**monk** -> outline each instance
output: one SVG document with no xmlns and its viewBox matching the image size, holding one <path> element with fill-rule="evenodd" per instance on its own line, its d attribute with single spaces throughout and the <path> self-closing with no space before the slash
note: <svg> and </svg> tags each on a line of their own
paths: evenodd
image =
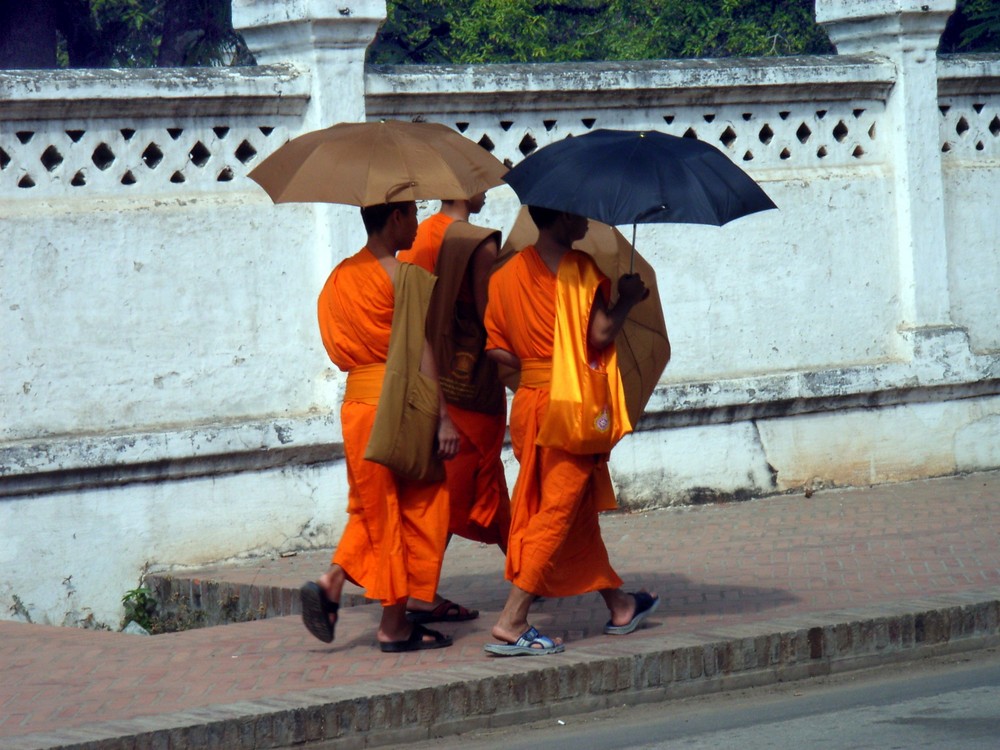
<svg viewBox="0 0 1000 750">
<path fill-rule="evenodd" d="M 482 322 L 486 306 L 488 278 L 499 252 L 499 232 L 467 223 L 471 215 L 481 212 L 487 198 L 484 191 L 468 199 L 442 201 L 440 211 L 421 222 L 411 249 L 398 253 L 400 261 L 413 263 L 441 277 L 432 298 L 428 322 L 428 337 L 435 345 L 439 375 L 451 419 L 461 437 L 457 455 L 445 464 L 450 506 L 448 533 L 487 544 L 496 544 L 505 552 L 510 520 L 509 496 L 501 456 L 506 428 L 506 395 L 494 363 L 485 356 L 485 330 Z M 451 622 L 475 619 L 479 614 L 437 594 L 430 603 L 411 598 L 408 604 L 408 618 L 415 622 Z"/>
<path fill-rule="evenodd" d="M 417 230 L 416 205 L 411 201 L 361 208 L 361 214 L 368 236 L 366 246 L 358 253 L 336 265 L 318 299 L 318 317 L 323 343 L 333 363 L 348 373 L 345 396 L 340 415 L 349 486 L 348 521 L 327 573 L 301 587 L 302 617 L 307 629 L 324 643 L 333 641 L 341 593 L 346 579 L 364 588 L 366 597 L 382 602 L 382 614 L 376 635 L 381 651 L 392 652 L 439 648 L 451 645 L 451 638 L 405 619 L 407 599 L 432 600 L 437 588 L 446 541 L 449 506 L 445 483 L 407 482 L 387 468 L 364 458 L 384 375 L 395 302 L 394 279 L 400 265 L 394 253 L 411 245 Z M 439 456 L 447 460 L 457 452 L 459 439 L 441 395 L 438 434 Z M 425 343 L 420 370 L 436 380 L 432 349 Z"/>
<path fill-rule="evenodd" d="M 626 593 L 621 589 L 622 581 L 611 566 L 599 525 L 598 512 L 615 506 L 606 455 L 573 453 L 556 446 L 537 445 L 549 408 L 557 318 L 557 300 L 581 299 L 579 320 L 558 320 L 561 328 L 584 340 L 589 361 L 611 348 L 631 309 L 649 294 L 638 274 L 624 275 L 618 282 L 619 297 L 613 308 L 609 308 L 610 283 L 588 255 L 571 247 L 587 233 L 587 219 L 576 215 L 531 206 L 528 211 L 540 231 L 537 242 L 518 253 L 492 276 L 485 319 L 488 355 L 502 365 L 520 370 L 520 381 L 511 406 L 510 429 L 513 448 L 520 467 L 512 498 L 512 517 L 505 573 L 513 585 L 492 634 L 499 642 L 485 645 L 486 652 L 499 656 L 542 655 L 564 651 L 562 641 L 542 635 L 528 621 L 530 606 L 536 597 L 565 597 L 598 590 L 611 614 L 603 632 L 614 635 L 631 633 L 659 606 L 659 598 L 644 591 Z M 580 430 L 564 423 L 556 426 L 563 430 Z"/>
</svg>

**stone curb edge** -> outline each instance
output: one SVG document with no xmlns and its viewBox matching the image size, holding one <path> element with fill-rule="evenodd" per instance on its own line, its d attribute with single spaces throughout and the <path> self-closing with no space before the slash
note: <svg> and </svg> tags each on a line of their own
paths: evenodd
<svg viewBox="0 0 1000 750">
<path fill-rule="evenodd" d="M 505 660 L 492 659 L 440 673 L 410 673 L 394 679 L 343 688 L 329 688 L 133 720 L 100 722 L 75 729 L 6 738 L 3 746 L 9 750 L 257 750 L 295 746 L 310 750 L 349 750 L 402 744 L 484 728 L 506 726 L 629 704 L 638 704 L 764 685 L 1000 645 L 1000 597 L 993 591 L 964 593 L 898 603 L 889 608 L 883 605 L 707 630 L 694 634 L 576 648 L 556 656 Z"/>
</svg>

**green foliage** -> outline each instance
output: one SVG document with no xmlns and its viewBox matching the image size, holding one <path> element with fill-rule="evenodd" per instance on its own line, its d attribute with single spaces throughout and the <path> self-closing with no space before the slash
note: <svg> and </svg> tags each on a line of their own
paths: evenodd
<svg viewBox="0 0 1000 750">
<path fill-rule="evenodd" d="M 948 51 L 961 52 L 1000 52 L 1000 3 L 994 0 L 959 0 L 955 13 L 949 21 L 941 46 Z"/>
<path fill-rule="evenodd" d="M 162 65 L 202 66 L 244 64 L 253 60 L 242 39 L 232 28 L 230 0 L 60 0 L 58 64 L 66 66 L 79 67 L 151 67 Z"/>
<path fill-rule="evenodd" d="M 139 587 L 126 592 L 122 598 L 122 604 L 124 608 L 123 626 L 132 621 L 141 626 L 149 632 L 153 632 L 155 614 L 157 609 L 157 603 L 152 594 L 151 590 L 145 587 Z"/>
<path fill-rule="evenodd" d="M 425 64 L 460 63 L 552 62 L 821 54 L 834 52 L 825 31 L 814 21 L 815 0 L 462 0 L 387 0 L 387 20 L 369 51 L 369 62 L 385 64 L 418 63 Z M 977 52 L 1000 51 L 1000 2 L 996 0 L 960 0 L 940 43 L 942 52 Z"/>
<path fill-rule="evenodd" d="M 441 53 L 441 44 L 450 34 L 451 9 L 448 4 L 430 0 L 400 0 L 396 2 L 387 2 L 387 17 L 380 31 L 380 62 L 387 64 L 397 64 L 416 61 L 431 63 L 449 62 Z"/>
<path fill-rule="evenodd" d="M 387 0 L 387 18 L 368 54 L 370 63 L 407 64 L 600 61 L 832 53 L 826 33 L 814 20 L 814 0 Z M 231 25 L 231 0 L 55 0 L 59 41 L 56 64 L 74 67 L 126 67 L 228 65 L 253 63 L 252 55 Z M 1000 52 L 1000 2 L 996 0 L 959 0 L 941 41 L 941 52 Z"/>
<path fill-rule="evenodd" d="M 101 67 L 150 67 L 155 65 L 157 49 L 161 39 L 161 29 L 155 18 L 158 3 L 151 0 L 92 0 L 90 4 L 89 21 L 101 49 Z M 78 23 L 86 23 L 81 18 Z"/>
<path fill-rule="evenodd" d="M 473 0 L 466 2 L 427 3 L 422 0 L 389 0 L 387 20 L 370 51 L 371 63 L 427 63 L 548 62 L 655 59 L 715 56 L 753 56 L 833 52 L 827 37 L 814 20 L 813 0 L 778 0 L 762 3 L 755 0 Z"/>
</svg>

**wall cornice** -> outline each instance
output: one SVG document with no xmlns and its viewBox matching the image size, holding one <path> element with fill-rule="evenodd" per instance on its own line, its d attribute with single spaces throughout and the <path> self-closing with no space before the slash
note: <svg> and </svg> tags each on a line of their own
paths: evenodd
<svg viewBox="0 0 1000 750">
<path fill-rule="evenodd" d="M 223 115 L 300 115 L 308 104 L 310 72 L 288 64 L 252 67 L 161 69 L 63 69 L 47 71 L 27 70 L 0 70 L 0 120 L 29 120 L 179 116 L 183 117 Z"/>
<path fill-rule="evenodd" d="M 1000 93 L 1000 54 L 980 54 L 976 55 L 943 55 L 939 57 L 938 66 L 939 96 L 962 95 L 977 95 L 981 96 Z"/>
<path fill-rule="evenodd" d="M 642 106 L 778 102 L 826 100 L 884 100 L 895 81 L 895 67 L 887 59 L 872 55 L 850 56 L 806 56 L 781 58 L 676 60 L 567 64 L 519 64 L 416 66 L 368 66 L 366 78 L 367 111 L 369 119 L 445 109 L 450 112 L 512 109 L 517 111 L 579 106 L 616 108 Z"/>
<path fill-rule="evenodd" d="M 334 414 L 288 418 L 276 418 L 225 424 L 208 424 L 161 431 L 111 435 L 105 434 L 62 436 L 12 442 L 0 448 L 0 498 L 51 493 L 100 487 L 114 487 L 139 482 L 160 482 L 274 469 L 286 466 L 332 462 L 343 457 L 338 416 Z"/>
</svg>

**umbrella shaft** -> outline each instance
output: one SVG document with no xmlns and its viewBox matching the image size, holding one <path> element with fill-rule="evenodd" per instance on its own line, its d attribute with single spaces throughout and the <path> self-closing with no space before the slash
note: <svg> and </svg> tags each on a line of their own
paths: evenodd
<svg viewBox="0 0 1000 750">
<path fill-rule="evenodd" d="M 633 226 L 632 247 L 630 255 L 630 265 L 629 272 L 631 275 L 634 271 L 634 256 L 635 252 L 636 230 L 636 225 L 634 222 Z"/>
</svg>

